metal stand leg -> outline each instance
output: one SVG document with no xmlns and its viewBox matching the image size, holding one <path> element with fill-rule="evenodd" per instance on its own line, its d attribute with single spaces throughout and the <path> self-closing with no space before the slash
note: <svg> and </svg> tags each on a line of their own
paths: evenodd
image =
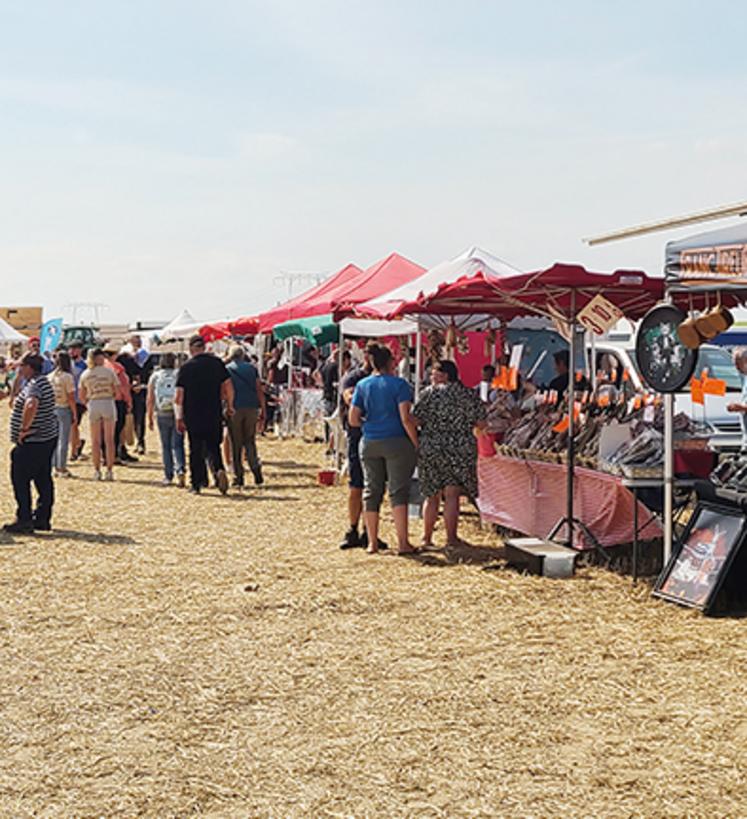
<svg viewBox="0 0 747 819">
<path fill-rule="evenodd" d="M 633 545 L 632 564 L 633 584 L 637 583 L 638 569 L 639 532 L 638 517 L 638 489 L 634 485 L 632 488 L 632 492 L 634 500 L 633 521 L 634 532 L 633 533 Z"/>
</svg>

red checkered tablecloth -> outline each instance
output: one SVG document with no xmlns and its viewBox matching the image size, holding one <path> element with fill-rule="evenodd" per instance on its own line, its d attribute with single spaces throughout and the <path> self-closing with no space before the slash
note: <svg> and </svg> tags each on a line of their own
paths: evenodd
<svg viewBox="0 0 747 819">
<path fill-rule="evenodd" d="M 546 537 L 555 525 L 566 514 L 566 471 L 564 465 L 517 459 L 496 455 L 489 458 L 478 458 L 479 499 L 478 504 L 483 519 L 530 536 Z M 583 468 L 577 468 L 575 472 L 575 517 L 584 523 L 604 547 L 633 542 L 633 493 L 622 485 L 619 477 Z M 642 541 L 663 536 L 661 526 L 648 509 L 639 502 L 639 526 L 644 526 L 638 535 Z M 592 548 L 576 530 L 577 548 Z"/>
</svg>

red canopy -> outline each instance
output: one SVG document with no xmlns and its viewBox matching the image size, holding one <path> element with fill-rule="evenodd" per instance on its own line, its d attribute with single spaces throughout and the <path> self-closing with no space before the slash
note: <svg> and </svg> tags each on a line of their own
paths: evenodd
<svg viewBox="0 0 747 819">
<path fill-rule="evenodd" d="M 355 280 L 350 282 L 350 287 L 333 299 L 325 312 L 340 311 L 344 309 L 381 296 L 419 277 L 425 272 L 425 268 L 396 253 L 392 254 L 371 266 L 361 273 Z"/>
<path fill-rule="evenodd" d="M 259 331 L 259 322 L 258 317 L 240 317 L 227 323 L 230 334 L 237 336 L 255 336 Z"/>
<path fill-rule="evenodd" d="M 332 277 L 306 293 L 259 316 L 260 329 L 263 333 L 286 320 L 314 317 L 330 313 L 340 304 L 356 304 L 380 296 L 421 275 L 425 271 L 421 266 L 396 253 L 393 253 L 365 270 L 361 270 L 354 265 L 348 265 Z"/>
<path fill-rule="evenodd" d="M 618 307 L 628 319 L 639 319 L 664 296 L 664 279 L 651 277 L 642 271 L 618 270 L 611 274 L 591 272 L 579 265 L 556 263 L 552 267 L 536 272 L 498 278 L 481 272 L 441 286 L 432 294 L 421 294 L 417 299 L 398 307 L 398 317 L 422 313 L 457 315 L 473 313 L 494 315 L 506 319 L 529 313 L 536 313 L 568 319 L 572 317 L 573 305 L 577 314 L 594 296 L 600 294 Z"/>
<path fill-rule="evenodd" d="M 224 321 L 220 322 L 215 322 L 208 324 L 202 326 L 199 331 L 199 335 L 206 341 L 214 341 L 230 335 L 229 322 Z"/>
<path fill-rule="evenodd" d="M 263 313 L 258 316 L 259 330 L 263 332 L 269 332 L 277 325 L 293 318 L 299 318 L 317 315 L 322 315 L 330 310 L 315 312 L 304 312 L 304 305 L 309 305 L 324 299 L 326 295 L 337 290 L 351 280 L 364 272 L 354 264 L 350 263 L 334 274 L 305 292 Z M 302 310 L 299 314 L 296 310 Z"/>
<path fill-rule="evenodd" d="M 254 317 L 242 317 L 234 320 L 214 322 L 205 325 L 200 328 L 199 333 L 206 341 L 213 341 L 230 336 L 255 336 L 258 332 L 258 320 Z"/>
</svg>

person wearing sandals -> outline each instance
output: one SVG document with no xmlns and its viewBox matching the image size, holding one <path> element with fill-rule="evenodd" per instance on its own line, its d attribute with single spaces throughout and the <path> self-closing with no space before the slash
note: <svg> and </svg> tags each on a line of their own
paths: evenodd
<svg viewBox="0 0 747 819">
<path fill-rule="evenodd" d="M 477 446 L 474 427 L 484 427 L 486 423 L 486 406 L 475 391 L 464 386 L 459 379 L 456 365 L 452 361 L 444 360 L 436 363 L 432 369 L 432 385 L 425 389 L 413 409 L 413 415 L 420 428 L 420 446 L 418 456 L 418 474 L 422 493 L 426 500 L 424 511 L 424 545 L 430 548 L 442 496 L 444 503 L 444 517 L 448 546 L 459 545 L 458 530 L 460 496 L 464 494 L 475 500 L 478 491 L 477 474 Z"/>
<path fill-rule="evenodd" d="M 58 433 L 57 446 L 54 456 L 55 477 L 70 477 L 70 473 L 67 468 L 68 454 L 71 431 L 77 424 L 77 409 L 75 397 L 76 393 L 71 358 L 67 352 L 61 351 L 56 354 L 56 366 L 49 378 L 55 393 L 55 413 L 58 423 Z"/>
<path fill-rule="evenodd" d="M 155 424 L 153 418 L 157 417 L 158 430 L 161 443 L 164 474 L 162 485 L 167 486 L 172 484 L 175 474 L 179 487 L 185 487 L 185 459 L 184 436 L 177 428 L 176 418 L 174 410 L 178 372 L 176 368 L 176 356 L 172 353 L 166 353 L 162 356 L 160 368 L 154 371 L 148 382 L 146 404 L 148 427 L 153 431 Z"/>
<path fill-rule="evenodd" d="M 411 416 L 412 397 L 411 388 L 405 380 L 394 375 L 395 361 L 388 347 L 372 344 L 367 348 L 373 367 L 373 374 L 358 382 L 353 395 L 349 416 L 350 427 L 362 427 L 363 432 L 360 452 L 364 475 L 364 489 L 363 496 L 368 543 L 367 551 L 372 554 L 379 551 L 379 531 L 380 509 L 386 485 L 388 486 L 398 543 L 397 554 L 408 554 L 417 551 L 408 540 L 408 504 L 411 479 L 416 464 L 417 432 Z"/>
</svg>

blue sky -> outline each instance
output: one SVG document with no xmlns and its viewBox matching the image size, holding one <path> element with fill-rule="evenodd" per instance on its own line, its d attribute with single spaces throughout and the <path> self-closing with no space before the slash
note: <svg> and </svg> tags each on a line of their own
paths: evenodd
<svg viewBox="0 0 747 819">
<path fill-rule="evenodd" d="M 491 2 L 223 1 L 205 2 L 11 2 L 0 0 L 0 261 L 4 304 L 43 304 L 50 316 L 72 301 L 105 301 L 107 320 L 168 319 L 185 306 L 204 319 L 256 312 L 283 297 L 284 289 L 273 281 L 278 269 L 336 270 L 351 260 L 364 267 L 395 249 L 427 267 L 476 243 L 526 270 L 559 261 L 578 261 L 600 269 L 633 265 L 659 271 L 666 239 L 681 232 L 589 249 L 579 239 L 596 232 L 747 198 L 747 110 L 744 105 L 747 11 L 739 2 Z"/>
</svg>

